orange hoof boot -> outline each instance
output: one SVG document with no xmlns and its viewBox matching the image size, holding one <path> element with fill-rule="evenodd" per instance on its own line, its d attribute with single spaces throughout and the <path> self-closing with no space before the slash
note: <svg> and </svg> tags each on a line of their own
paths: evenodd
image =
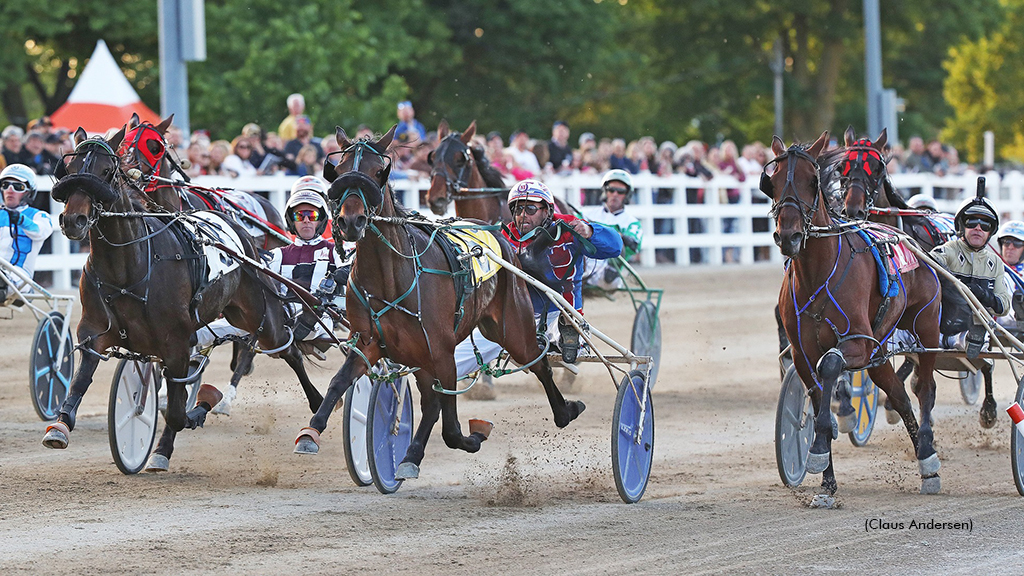
<svg viewBox="0 0 1024 576">
<path fill-rule="evenodd" d="M 469 419 L 469 429 L 471 434 L 478 433 L 483 436 L 483 439 L 487 439 L 494 426 L 493 422 L 482 419 Z"/>
<path fill-rule="evenodd" d="M 68 426 L 63 422 L 57 421 L 47 427 L 44 437 L 42 441 L 43 445 L 52 449 L 64 449 L 68 446 L 70 430 Z"/>
<path fill-rule="evenodd" d="M 224 395 L 215 386 L 203 383 L 200 387 L 197 397 L 197 405 L 202 406 L 205 410 L 209 411 L 220 402 Z"/>
<path fill-rule="evenodd" d="M 316 430 L 310 427 L 302 428 L 295 441 L 295 447 L 293 452 L 297 454 L 303 454 L 314 455 L 318 453 L 319 449 L 320 433 Z"/>
</svg>

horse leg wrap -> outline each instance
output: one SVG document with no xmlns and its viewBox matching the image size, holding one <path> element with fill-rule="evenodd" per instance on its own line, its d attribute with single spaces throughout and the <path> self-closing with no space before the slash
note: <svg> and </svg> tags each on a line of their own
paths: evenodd
<svg viewBox="0 0 1024 576">
<path fill-rule="evenodd" d="M 69 394 L 61 406 L 59 420 L 66 424 L 69 431 L 74 430 L 76 422 L 76 413 L 83 398 L 81 394 Z"/>
<path fill-rule="evenodd" d="M 842 352 L 836 348 L 832 348 L 821 357 L 817 365 L 816 370 L 821 377 L 826 380 L 831 381 L 835 380 L 846 367 L 846 362 Z"/>
<path fill-rule="evenodd" d="M 924 459 L 918 460 L 920 473 L 923 478 L 925 478 L 936 475 L 939 471 L 941 464 L 937 453 L 933 453 L 932 455 Z"/>
</svg>

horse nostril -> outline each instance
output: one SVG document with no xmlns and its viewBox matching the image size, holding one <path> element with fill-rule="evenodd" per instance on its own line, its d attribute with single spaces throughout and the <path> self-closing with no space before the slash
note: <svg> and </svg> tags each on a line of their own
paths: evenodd
<svg viewBox="0 0 1024 576">
<path fill-rule="evenodd" d="M 356 229 L 362 229 L 366 226 L 367 220 L 366 216 L 360 214 L 355 220 Z"/>
<path fill-rule="evenodd" d="M 776 231 L 773 235 L 774 240 L 776 244 L 776 245 L 781 246 L 782 241 L 781 238 L 780 234 Z"/>
<path fill-rule="evenodd" d="M 72 225 L 76 228 L 84 228 L 88 221 L 87 217 L 83 214 L 78 214 L 73 217 L 72 221 Z"/>
</svg>

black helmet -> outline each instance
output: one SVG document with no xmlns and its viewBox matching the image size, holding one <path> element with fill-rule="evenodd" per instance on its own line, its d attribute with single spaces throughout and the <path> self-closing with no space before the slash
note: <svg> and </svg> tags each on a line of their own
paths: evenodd
<svg viewBox="0 0 1024 576">
<path fill-rule="evenodd" d="M 999 218 L 997 213 L 994 209 L 984 198 L 979 197 L 975 197 L 964 200 L 957 212 L 954 219 L 955 229 L 958 235 L 962 235 L 965 231 L 965 223 L 967 219 L 972 217 L 985 219 L 991 222 L 993 234 L 999 224 Z"/>
</svg>

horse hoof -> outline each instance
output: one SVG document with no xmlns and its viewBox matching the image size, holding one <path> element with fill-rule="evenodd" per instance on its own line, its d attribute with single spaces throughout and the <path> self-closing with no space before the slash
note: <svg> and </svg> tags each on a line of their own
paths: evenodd
<svg viewBox="0 0 1024 576">
<path fill-rule="evenodd" d="M 902 418 L 898 412 L 892 409 L 886 408 L 886 419 L 887 423 L 891 425 L 895 425 L 902 421 Z"/>
<path fill-rule="evenodd" d="M 46 432 L 42 441 L 43 445 L 52 449 L 66 449 L 68 445 L 70 431 L 67 425 L 58 421 L 47 427 Z"/>
<path fill-rule="evenodd" d="M 834 509 L 836 502 L 836 500 L 834 496 L 827 494 L 816 494 L 811 501 L 809 507 L 813 508 L 828 509 Z"/>
<path fill-rule="evenodd" d="M 986 398 L 983 402 L 979 415 L 980 424 L 984 428 L 989 429 L 995 426 L 997 419 L 997 415 L 996 404 L 993 398 Z"/>
<path fill-rule="evenodd" d="M 922 479 L 920 494 L 924 495 L 933 494 L 939 494 L 941 487 L 940 477 L 936 475 L 932 477 Z"/>
<path fill-rule="evenodd" d="M 806 472 L 810 474 L 818 474 L 823 472 L 828 467 L 830 459 L 830 451 L 822 454 L 816 454 L 812 452 L 808 454 L 806 465 Z"/>
<path fill-rule="evenodd" d="M 469 429 L 471 434 L 478 433 L 486 440 L 493 429 L 494 425 L 493 422 L 482 419 L 469 419 Z"/>
<path fill-rule="evenodd" d="M 146 472 L 166 472 L 169 468 L 169 459 L 165 456 L 154 452 L 149 459 L 144 470 Z"/>
<path fill-rule="evenodd" d="M 295 444 L 294 453 L 299 454 L 303 454 L 314 455 L 318 453 L 319 449 L 319 432 L 312 428 L 307 428 L 302 429 L 296 439 Z"/>
<path fill-rule="evenodd" d="M 937 454 L 938 453 L 933 453 L 932 455 L 924 459 L 918 460 L 920 475 L 924 477 L 932 476 L 938 473 L 941 466 L 941 463 Z"/>
<path fill-rule="evenodd" d="M 402 462 L 395 471 L 395 480 L 405 480 L 418 478 L 419 470 L 419 466 L 410 462 Z"/>
<path fill-rule="evenodd" d="M 842 415 L 837 417 L 838 428 L 838 432 L 842 434 L 850 433 L 856 429 L 857 418 L 855 413 L 851 413 L 851 414 L 843 416 Z"/>
</svg>

